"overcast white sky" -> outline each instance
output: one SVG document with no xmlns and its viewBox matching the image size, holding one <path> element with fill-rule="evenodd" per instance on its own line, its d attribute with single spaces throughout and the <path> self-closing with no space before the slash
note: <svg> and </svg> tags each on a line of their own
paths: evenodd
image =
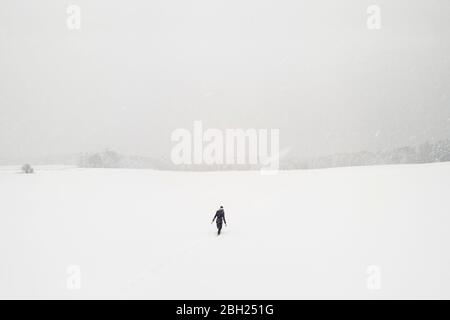
<svg viewBox="0 0 450 320">
<path fill-rule="evenodd" d="M 193 120 L 202 120 L 207 128 L 280 128 L 281 147 L 291 146 L 293 154 L 305 157 L 340 152 L 387 149 L 403 145 L 413 145 L 426 140 L 449 138 L 450 132 L 450 0 L 391 0 L 387 1 L 343 0 L 278 1 L 258 0 L 75 0 L 71 1 L 49 0 L 0 0 L 0 159 L 93 151 L 109 148 L 128 154 L 169 157 L 171 145 L 170 133 L 180 127 L 191 128 Z M 372 4 L 381 6 L 382 30 L 368 30 L 366 8 Z M 81 30 L 68 30 L 66 9 L 71 3 L 81 6 Z"/>
</svg>

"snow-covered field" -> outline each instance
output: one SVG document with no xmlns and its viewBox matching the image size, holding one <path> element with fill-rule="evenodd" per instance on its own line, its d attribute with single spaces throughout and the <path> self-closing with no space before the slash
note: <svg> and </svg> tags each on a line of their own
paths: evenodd
<svg viewBox="0 0 450 320">
<path fill-rule="evenodd" d="M 359 298 L 450 298 L 450 163 L 420 165 L 405 165 L 280 172 L 273 176 L 262 176 L 257 172 L 172 172 L 124 169 L 82 169 L 66 167 L 38 167 L 34 175 L 19 174 L 18 167 L 0 167 L 0 298 L 63 298 L 242 299 Z M 220 204 L 225 208 L 228 225 L 219 238 L 211 219 Z M 67 286 L 75 279 L 80 281 L 80 289 Z"/>
</svg>

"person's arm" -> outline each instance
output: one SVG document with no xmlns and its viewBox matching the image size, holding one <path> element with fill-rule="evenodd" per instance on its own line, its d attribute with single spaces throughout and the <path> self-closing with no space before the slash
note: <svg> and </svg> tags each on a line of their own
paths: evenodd
<svg viewBox="0 0 450 320">
<path fill-rule="evenodd" d="M 225 213 L 223 210 L 223 218 L 225 225 L 227 225 L 225 217 Z"/>
<path fill-rule="evenodd" d="M 215 220 L 217 216 L 217 211 L 211 223 L 212 224 Z"/>
</svg>

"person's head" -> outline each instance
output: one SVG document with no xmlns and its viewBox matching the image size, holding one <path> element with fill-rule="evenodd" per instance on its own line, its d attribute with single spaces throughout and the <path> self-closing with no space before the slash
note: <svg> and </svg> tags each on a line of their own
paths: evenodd
<svg viewBox="0 0 450 320">
<path fill-rule="evenodd" d="M 223 206 L 220 206 L 220 209 L 223 209 Z"/>
</svg>

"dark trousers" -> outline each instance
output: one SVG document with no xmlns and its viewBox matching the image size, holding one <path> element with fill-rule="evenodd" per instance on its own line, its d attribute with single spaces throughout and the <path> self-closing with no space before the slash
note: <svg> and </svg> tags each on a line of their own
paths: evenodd
<svg viewBox="0 0 450 320">
<path fill-rule="evenodd" d="M 222 227 L 222 222 L 217 221 L 216 223 L 218 231 L 218 235 L 220 235 Z"/>
</svg>

